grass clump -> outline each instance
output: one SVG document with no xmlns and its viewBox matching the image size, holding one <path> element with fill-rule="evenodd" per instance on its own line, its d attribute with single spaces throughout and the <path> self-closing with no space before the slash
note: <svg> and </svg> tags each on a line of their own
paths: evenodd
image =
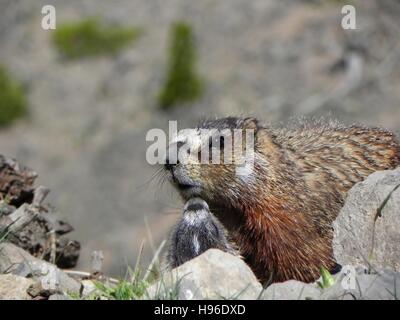
<svg viewBox="0 0 400 320">
<path fill-rule="evenodd" d="M 5 68 L 0 66 L 0 127 L 4 127 L 8 126 L 14 122 L 18 119 L 24 116 L 28 113 L 27 105 L 27 101 L 24 93 L 19 83 L 14 79 L 10 75 Z"/>
<path fill-rule="evenodd" d="M 153 300 L 179 300 L 179 296 L 181 288 L 181 283 L 184 277 L 179 277 L 175 274 L 169 274 L 166 279 L 164 274 L 160 274 L 160 276 L 155 287 L 152 288 L 155 289 L 151 292 L 146 291 L 145 298 Z"/>
<path fill-rule="evenodd" d="M 169 285 L 166 285 L 163 281 L 161 276 L 161 280 L 157 279 L 156 283 L 151 283 L 143 279 L 137 278 L 130 280 L 120 280 L 116 285 L 107 281 L 94 281 L 95 289 L 92 293 L 87 296 L 83 297 L 76 293 L 69 293 L 69 298 L 76 300 L 149 300 L 147 299 L 156 300 L 179 300 L 180 280 L 176 281 Z M 155 284 L 157 283 L 156 287 L 149 292 L 148 288 Z"/>
<path fill-rule="evenodd" d="M 69 298 L 76 300 L 146 300 L 150 299 L 161 300 L 176 300 L 179 298 L 180 284 L 181 280 L 176 277 L 168 277 L 168 284 L 164 280 L 165 275 L 160 264 L 159 257 L 166 241 L 164 240 L 155 252 L 152 260 L 149 266 L 144 271 L 140 264 L 144 242 L 142 242 L 136 264 L 133 270 L 129 267 L 123 280 L 109 278 L 105 277 L 102 281 L 98 280 L 92 280 L 95 288 L 89 295 L 82 296 L 82 293 L 69 293 Z"/>
<path fill-rule="evenodd" d="M 113 54 L 128 46 L 129 44 L 139 36 L 140 32 L 139 28 L 128 28 L 117 26 L 104 26 L 94 19 L 87 19 L 77 23 L 65 23 L 58 26 L 54 33 L 53 40 L 56 47 L 63 57 L 70 59 L 75 59 L 83 57 L 109 54 Z"/>
<path fill-rule="evenodd" d="M 318 282 L 318 286 L 319 284 L 320 288 L 325 289 L 330 287 L 334 285 L 335 284 L 335 280 L 328 270 L 326 268 L 322 267 L 320 269 L 321 279 L 322 280 Z"/>
<path fill-rule="evenodd" d="M 90 294 L 86 296 L 82 296 L 77 293 L 69 293 L 69 298 L 76 300 L 137 300 L 142 299 L 145 295 L 150 284 L 147 280 L 140 276 L 140 273 L 137 271 L 132 272 L 128 267 L 128 273 L 131 274 L 124 279 L 116 281 L 116 279 L 109 279 L 107 278 L 101 281 L 99 280 L 92 280 L 95 288 Z"/>
<path fill-rule="evenodd" d="M 140 299 L 145 293 L 148 286 L 148 283 L 144 281 L 133 281 L 121 280 L 117 285 L 111 286 L 105 283 L 100 282 L 96 282 L 95 284 L 97 291 L 93 294 L 92 299 L 99 299 L 103 298 L 113 300 L 136 300 Z"/>
<path fill-rule="evenodd" d="M 152 261 L 143 276 L 143 270 L 140 266 L 140 254 L 134 269 L 128 267 L 126 277 L 120 280 L 108 278 L 101 280 L 92 280 L 95 288 L 89 295 L 82 296 L 80 293 L 69 293 L 69 298 L 76 300 L 146 300 L 150 299 L 155 300 L 179 300 L 180 283 L 182 279 L 177 279 L 177 277 L 168 277 L 169 281 L 165 282 L 164 274 L 159 263 L 159 255 L 165 242 L 164 240 L 155 254 Z"/>
<path fill-rule="evenodd" d="M 168 286 L 163 279 L 163 274 L 159 274 L 161 278 L 157 278 L 150 282 L 145 277 L 141 277 L 140 272 L 135 271 L 129 279 L 120 280 L 116 283 L 114 278 L 112 283 L 108 280 L 100 281 L 93 281 L 95 288 L 91 294 L 81 297 L 79 293 L 68 293 L 69 297 L 74 300 L 149 300 L 147 299 L 156 300 L 179 300 L 180 280 L 173 280 Z M 154 285 L 153 289 L 147 290 Z M 132 272 L 128 270 L 130 274 Z"/>
<path fill-rule="evenodd" d="M 194 35 L 191 26 L 184 22 L 178 22 L 172 26 L 170 38 L 169 59 L 168 63 L 166 81 L 159 95 L 159 104 L 162 109 L 167 109 L 181 103 L 193 101 L 200 97 L 203 92 L 203 82 L 196 72 L 196 62 L 197 58 L 196 53 L 196 47 Z"/>
</svg>

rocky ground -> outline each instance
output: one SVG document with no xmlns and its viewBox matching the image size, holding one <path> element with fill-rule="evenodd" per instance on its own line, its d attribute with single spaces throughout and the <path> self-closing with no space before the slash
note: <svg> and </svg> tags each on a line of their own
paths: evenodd
<svg viewBox="0 0 400 320">
<path fill-rule="evenodd" d="M 355 121 L 396 130 L 400 129 L 399 19 L 400 11 L 398 1 L 365 0 L 353 1 L 357 9 L 357 31 L 347 31 L 340 28 L 341 1 L 256 0 L 200 1 L 170 0 L 167 6 L 164 0 L 73 1 L 51 0 L 1 0 L 0 5 L 0 61 L 23 83 L 28 95 L 30 118 L 0 132 L 0 148 L 3 154 L 16 158 L 41 173 L 39 182 L 55 190 L 48 197 L 75 228 L 73 236 L 83 244 L 79 268 L 90 268 L 90 253 L 98 248 L 104 250 L 104 269 L 114 275 L 123 275 L 127 265 L 134 265 L 142 239 L 147 238 L 142 261 L 151 260 L 152 252 L 144 216 L 147 220 L 155 248 L 179 214 L 180 202 L 168 187 L 148 182 L 156 169 L 145 161 L 146 144 L 145 135 L 150 128 L 167 128 L 167 120 L 179 120 L 179 128 L 195 123 L 199 117 L 216 115 L 253 114 L 266 121 L 285 121 L 294 115 L 333 115 L 347 122 Z M 107 22 L 141 27 L 144 33 L 135 43 L 117 55 L 67 62 L 60 58 L 51 41 L 51 31 L 41 30 L 41 6 L 52 3 L 56 8 L 58 22 L 78 21 L 86 17 L 97 16 Z M 161 112 L 154 101 L 165 75 L 169 26 L 177 20 L 186 20 L 192 25 L 198 40 L 199 56 L 198 71 L 205 77 L 206 89 L 203 99 L 168 112 Z"/>
<path fill-rule="evenodd" d="M 144 277 L 140 285 L 135 278 L 131 278 L 129 285 L 124 288 L 125 292 L 130 288 L 131 295 L 116 294 L 113 288 L 121 287 L 121 283 L 102 274 L 101 266 L 103 257 L 99 252 L 92 255 L 92 269 L 88 272 L 76 272 L 65 269 L 65 261 L 61 262 L 65 256 L 77 258 L 80 250 L 70 251 L 60 245 L 63 232 L 54 232 L 64 223 L 54 218 L 55 212 L 49 214 L 42 211 L 43 193 L 44 187 L 33 189 L 30 183 L 24 188 L 7 188 L 7 198 L 2 188 L 2 198 L 14 199 L 14 205 L 4 205 L 3 199 L 0 222 L 0 299 L 125 299 L 265 299 L 269 300 L 310 299 L 400 299 L 400 257 L 398 247 L 400 240 L 400 222 L 398 213 L 400 208 L 400 168 L 394 170 L 382 171 L 374 173 L 351 189 L 345 204 L 334 224 L 334 237 L 333 246 L 335 258 L 343 267 L 341 272 L 333 276 L 325 274 L 315 283 L 304 283 L 292 280 L 281 283 L 275 283 L 263 288 L 249 267 L 240 258 L 215 249 L 210 249 L 203 254 L 169 272 L 162 272 L 154 279 Z M 8 176 L 17 169 L 22 173 L 33 172 L 26 168 L 19 168 L 16 163 L 6 159 L 5 163 L 10 164 Z M 33 194 L 21 203 L 21 189 Z M 37 224 L 43 224 L 47 232 L 37 232 Z M 31 234 L 40 234 L 35 238 Z"/>
</svg>

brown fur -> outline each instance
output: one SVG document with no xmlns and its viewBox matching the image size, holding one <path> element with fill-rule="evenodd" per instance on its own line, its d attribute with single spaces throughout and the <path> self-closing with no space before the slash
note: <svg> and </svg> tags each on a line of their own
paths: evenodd
<svg viewBox="0 0 400 320">
<path fill-rule="evenodd" d="M 262 282 L 270 280 L 274 282 L 292 279 L 310 282 L 319 278 L 321 265 L 330 270 L 335 264 L 331 248 L 332 234 L 332 223 L 343 205 L 348 190 L 356 183 L 362 180 L 375 171 L 380 170 L 392 169 L 400 165 L 400 146 L 393 133 L 383 129 L 366 127 L 355 125 L 348 127 L 334 123 L 315 122 L 291 128 L 276 128 L 260 126 L 256 120 L 244 119 L 241 127 L 257 127 L 256 132 L 254 182 L 246 183 L 235 178 L 233 165 L 185 165 L 183 174 L 202 184 L 202 189 L 198 195 L 208 202 L 211 210 L 227 228 L 231 238 L 237 245 L 242 255 Z"/>
</svg>

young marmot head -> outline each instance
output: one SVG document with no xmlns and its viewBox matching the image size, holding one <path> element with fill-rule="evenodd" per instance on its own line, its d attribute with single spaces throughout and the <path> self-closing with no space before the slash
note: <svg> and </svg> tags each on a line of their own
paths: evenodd
<svg viewBox="0 0 400 320">
<path fill-rule="evenodd" d="M 238 199 L 241 189 L 248 190 L 250 185 L 255 182 L 256 178 L 254 174 L 255 166 L 254 160 L 257 156 L 257 132 L 259 128 L 257 120 L 253 118 L 241 118 L 230 117 L 217 120 L 210 120 L 200 123 L 197 128 L 181 130 L 175 139 L 170 141 L 169 150 L 166 160 L 165 169 L 169 171 L 172 184 L 176 187 L 185 200 L 195 197 L 200 197 L 210 203 L 216 202 L 223 203 L 225 198 L 229 203 Z"/>
<path fill-rule="evenodd" d="M 209 210 L 207 203 L 203 200 L 199 198 L 192 198 L 185 204 L 182 216 L 171 232 L 169 241 L 168 250 L 166 258 L 167 267 L 171 269 L 176 267 L 194 258 L 212 247 L 229 253 L 236 254 L 236 252 L 227 238 L 226 231 L 222 225 L 217 219 Z"/>
</svg>

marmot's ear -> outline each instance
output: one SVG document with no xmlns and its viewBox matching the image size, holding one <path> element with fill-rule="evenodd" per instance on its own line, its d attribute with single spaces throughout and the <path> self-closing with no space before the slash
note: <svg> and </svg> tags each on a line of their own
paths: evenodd
<svg viewBox="0 0 400 320">
<path fill-rule="evenodd" d="M 246 129 L 253 129 L 256 133 L 259 128 L 259 122 L 256 118 L 252 117 L 248 117 L 243 120 L 243 128 Z"/>
<path fill-rule="evenodd" d="M 258 138 L 258 132 L 260 128 L 259 122 L 256 118 L 252 117 L 248 117 L 243 119 L 243 129 L 246 130 L 253 130 L 254 134 L 254 142 L 256 145 Z"/>
</svg>

